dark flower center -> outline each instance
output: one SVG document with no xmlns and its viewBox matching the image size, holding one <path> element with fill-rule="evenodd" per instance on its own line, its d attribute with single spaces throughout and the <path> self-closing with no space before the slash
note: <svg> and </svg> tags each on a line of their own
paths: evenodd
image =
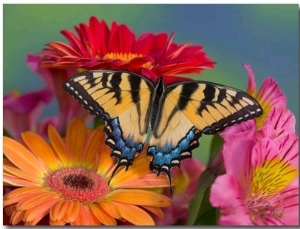
<svg viewBox="0 0 300 229">
<path fill-rule="evenodd" d="M 91 189 L 93 186 L 94 185 L 92 180 L 85 176 L 80 174 L 79 175 L 75 174 L 73 174 L 68 176 L 67 176 L 63 178 L 63 183 L 68 186 L 71 187 L 79 189 Z"/>
</svg>

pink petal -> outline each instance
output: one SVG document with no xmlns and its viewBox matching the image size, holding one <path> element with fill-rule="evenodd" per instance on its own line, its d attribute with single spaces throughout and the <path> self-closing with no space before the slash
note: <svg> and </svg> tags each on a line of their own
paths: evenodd
<svg viewBox="0 0 300 229">
<path fill-rule="evenodd" d="M 285 132 L 291 133 L 295 133 L 296 120 L 294 115 L 291 111 L 286 108 L 282 106 L 275 106 L 270 112 L 262 128 L 262 135 L 266 137 L 274 138 L 281 134 Z"/>
<path fill-rule="evenodd" d="M 237 181 L 233 176 L 227 174 L 217 177 L 214 183 L 211 187 L 210 198 L 210 203 L 215 207 L 220 208 L 221 212 L 221 216 L 219 220 L 219 225 L 253 225 L 250 219 L 249 214 L 242 200 L 243 200 L 242 192 L 241 187 Z"/>
<path fill-rule="evenodd" d="M 223 145 L 222 152 L 224 160 L 225 169 L 228 174 L 232 174 L 240 182 L 241 186 L 245 188 L 247 187 L 252 169 L 250 165 L 252 149 L 255 143 L 255 132 L 256 128 L 255 125 L 255 121 L 249 119 L 249 121 L 230 127 L 223 131 L 221 134 L 225 141 Z"/>
<path fill-rule="evenodd" d="M 252 69 L 251 65 L 243 64 L 243 66 L 246 70 L 248 74 L 248 83 L 247 90 L 246 90 L 251 96 L 255 96 L 256 92 L 256 84 L 254 75 Z"/>
</svg>

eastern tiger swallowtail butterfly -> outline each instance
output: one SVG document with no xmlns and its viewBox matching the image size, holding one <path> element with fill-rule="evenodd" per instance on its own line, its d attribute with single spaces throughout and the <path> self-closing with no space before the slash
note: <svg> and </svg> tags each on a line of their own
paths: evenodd
<svg viewBox="0 0 300 229">
<path fill-rule="evenodd" d="M 141 75 L 124 71 L 102 70 L 94 70 L 80 73 L 71 78 L 64 86 L 65 90 L 79 101 L 81 105 L 93 115 L 105 121 L 106 144 L 112 148 L 111 156 L 118 158 L 118 163 L 112 175 L 122 166 L 128 167 L 132 164 L 135 157 L 142 151 L 149 129 L 151 130 L 151 136 L 149 141 L 148 154 L 151 158 L 150 170 L 156 170 L 158 175 L 163 171 L 168 177 L 170 182 L 170 171 L 171 167 L 180 165 L 180 161 L 191 156 L 191 151 L 199 145 L 199 139 L 202 134 L 214 134 L 221 131 L 229 126 L 257 117 L 262 114 L 262 108 L 254 98 L 242 91 L 226 86 L 204 81 L 194 81 L 178 82 L 165 85 L 161 76 L 156 83 Z"/>
</svg>

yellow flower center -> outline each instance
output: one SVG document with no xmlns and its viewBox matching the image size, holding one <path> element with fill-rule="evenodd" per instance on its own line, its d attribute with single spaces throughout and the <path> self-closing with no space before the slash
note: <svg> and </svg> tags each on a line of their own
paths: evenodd
<svg viewBox="0 0 300 229">
<path fill-rule="evenodd" d="M 284 213 L 281 204 L 282 198 L 280 192 L 288 186 L 293 180 L 297 175 L 297 169 L 291 166 L 290 163 L 279 158 L 274 158 L 274 159 L 265 161 L 265 163 L 260 166 L 256 167 L 253 173 L 252 183 L 248 195 L 246 199 L 246 205 L 250 213 L 252 221 L 255 223 L 259 220 L 263 220 L 267 217 L 271 217 L 273 218 L 280 219 Z"/>
<path fill-rule="evenodd" d="M 106 53 L 104 56 L 104 58 L 111 59 L 118 59 L 122 61 L 123 62 L 128 62 L 133 59 L 137 57 L 142 57 L 142 54 L 129 53 L 113 52 L 109 52 L 111 53 Z"/>
<path fill-rule="evenodd" d="M 260 116 L 256 118 L 256 124 L 259 130 L 260 129 L 261 129 L 271 110 L 271 104 L 268 104 L 270 103 L 260 101 L 260 104 L 262 108 L 263 112 L 264 113 Z"/>
<path fill-rule="evenodd" d="M 103 199 L 110 190 L 106 180 L 95 172 L 84 168 L 62 168 L 49 174 L 45 179 L 45 185 L 49 187 L 53 191 L 60 193 L 61 197 L 67 200 L 72 200 L 80 202 L 84 204 L 91 203 L 100 199 Z"/>
<path fill-rule="evenodd" d="M 135 58 L 144 56 L 141 54 L 131 53 L 114 52 L 109 52 L 111 53 L 106 53 L 103 58 L 110 59 L 117 59 L 125 63 L 129 62 L 130 61 Z M 150 69 L 152 68 L 152 64 L 149 62 L 148 62 L 144 64 L 143 63 L 142 67 Z"/>
</svg>

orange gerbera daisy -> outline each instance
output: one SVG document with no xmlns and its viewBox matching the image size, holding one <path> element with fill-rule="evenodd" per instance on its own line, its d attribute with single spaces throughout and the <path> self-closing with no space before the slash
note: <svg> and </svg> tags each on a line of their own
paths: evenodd
<svg viewBox="0 0 300 229">
<path fill-rule="evenodd" d="M 151 213 L 163 218 L 161 207 L 170 206 L 169 198 L 154 191 L 159 187 L 165 187 L 169 185 L 167 179 L 163 177 L 157 177 L 155 173 L 149 173 L 149 161 L 145 154 L 141 154 L 129 170 L 120 169 L 108 183 L 115 165 L 114 161 L 110 156 L 110 148 L 104 144 L 105 137 L 102 126 L 92 130 L 86 127 L 83 121 L 75 118 L 69 125 L 65 138 L 62 138 L 52 126 L 48 127 L 49 143 L 37 134 L 29 131 L 22 134 L 24 145 L 8 137 L 4 137 L 4 153 L 7 158 L 4 159 L 4 183 L 20 187 L 10 192 L 4 196 L 4 210 L 10 217 L 10 223 L 14 225 L 23 221 L 26 225 L 35 225 L 45 216 L 49 216 L 49 225 L 116 225 L 121 220 L 137 225 L 155 225 Z"/>
</svg>

